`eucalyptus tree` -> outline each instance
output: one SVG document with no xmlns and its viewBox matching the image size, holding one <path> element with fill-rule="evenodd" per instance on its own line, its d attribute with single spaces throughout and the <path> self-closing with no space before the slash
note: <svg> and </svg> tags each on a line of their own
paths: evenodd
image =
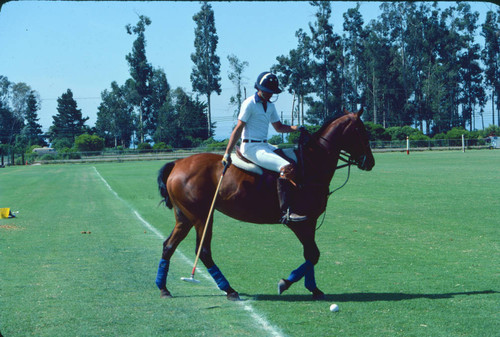
<svg viewBox="0 0 500 337">
<path fill-rule="evenodd" d="M 454 21 L 460 33 L 462 50 L 459 56 L 458 61 L 460 66 L 459 73 L 461 88 L 459 99 L 461 106 L 462 117 L 461 121 L 462 127 L 466 128 L 466 123 L 469 123 L 469 128 L 471 132 L 475 127 L 475 107 L 478 105 L 483 108 L 485 104 L 485 92 L 483 86 L 483 79 L 482 70 L 479 63 L 481 46 L 473 40 L 478 26 L 477 22 L 479 17 L 479 12 L 471 12 L 470 4 L 461 2 L 457 7 L 458 16 Z"/>
<path fill-rule="evenodd" d="M 216 50 L 218 42 L 218 38 L 216 30 L 214 13 L 210 4 L 204 0 L 200 12 L 194 15 L 192 19 L 196 22 L 194 45 L 196 52 L 191 54 L 191 59 L 194 64 L 190 78 L 192 83 L 193 90 L 206 96 L 207 100 L 208 113 L 208 131 L 210 137 L 212 134 L 211 105 L 210 96 L 214 92 L 220 95 L 221 91 L 220 83 L 221 79 L 220 74 L 220 59 L 216 54 Z"/>
<path fill-rule="evenodd" d="M 159 68 L 153 68 L 152 77 L 150 83 L 150 118 L 146 122 L 146 129 L 148 134 L 153 135 L 157 131 L 158 127 L 158 123 L 163 105 L 166 104 L 169 99 L 170 91 L 170 86 L 167 80 L 166 74 L 163 69 Z"/>
<path fill-rule="evenodd" d="M 372 20 L 368 25 L 366 29 L 368 33 L 364 42 L 363 55 L 363 59 L 366 60 L 362 65 L 362 74 L 366 89 L 362 94 L 362 100 L 366 103 L 367 110 L 365 118 L 370 119 L 376 124 L 382 124 L 384 128 L 390 125 L 388 122 L 389 114 L 387 95 L 387 89 L 397 84 L 391 80 L 397 78 L 397 74 L 391 66 L 394 62 L 394 54 L 391 43 L 391 39 L 387 32 L 386 28 L 380 21 Z"/>
<path fill-rule="evenodd" d="M 127 96 L 127 90 L 125 86 L 119 86 L 114 80 L 111 84 L 111 91 L 105 90 L 101 93 L 102 101 L 98 108 L 96 126 L 96 131 L 98 135 L 104 139 L 107 147 L 116 147 L 120 145 L 126 148 L 130 147 L 132 135 L 134 131 L 134 109 Z"/>
<path fill-rule="evenodd" d="M 230 97 L 230 104 L 235 107 L 234 114 L 235 118 L 238 115 L 242 102 L 245 98 L 243 96 L 242 89 L 243 73 L 245 69 L 249 64 L 247 61 L 240 61 L 236 55 L 232 54 L 227 57 L 229 64 L 230 70 L 228 76 L 229 80 L 232 82 L 236 89 L 236 94 Z"/>
<path fill-rule="evenodd" d="M 305 96 L 312 92 L 311 78 L 311 68 L 310 39 L 306 33 L 300 28 L 295 34 L 298 40 L 297 48 L 291 50 L 288 56 L 281 55 L 276 58 L 278 63 L 271 68 L 272 71 L 278 74 L 282 86 L 288 88 L 288 92 L 297 97 L 297 104 L 296 108 L 298 120 L 298 124 L 303 124 L 304 120 L 304 100 Z"/>
<path fill-rule="evenodd" d="M 177 147 L 191 147 L 198 146 L 203 141 L 209 138 L 208 129 L 208 121 L 206 112 L 207 108 L 206 104 L 193 97 L 180 88 L 177 88 L 172 94 L 174 107 L 177 119 L 178 126 L 181 132 L 181 136 L 174 140 Z"/>
<path fill-rule="evenodd" d="M 12 107 L 12 89 L 15 83 L 10 82 L 6 76 L 0 75 L 0 143 L 3 144 L 13 145 L 17 135 L 19 135 L 24 124 L 24 118 L 22 113 Z"/>
<path fill-rule="evenodd" d="M 348 9 L 343 15 L 344 20 L 343 29 L 346 33 L 342 39 L 344 48 L 343 65 L 343 77 L 342 75 L 344 105 L 351 111 L 356 110 L 356 104 L 361 102 L 361 94 L 364 89 L 364 84 L 361 73 L 362 63 L 366 62 L 363 57 L 364 55 L 364 42 L 368 36 L 367 32 L 363 29 L 364 21 L 360 12 L 360 4 L 357 2 L 356 7 Z"/>
<path fill-rule="evenodd" d="M 319 102 L 310 96 L 306 97 L 306 102 L 310 108 L 308 112 L 308 121 L 315 124 L 321 124 L 332 116 L 342 108 L 340 60 L 342 51 L 340 44 L 340 38 L 337 34 L 333 33 L 333 27 L 330 23 L 331 13 L 331 5 L 330 1 L 310 1 L 311 5 L 316 7 L 316 21 L 308 24 L 311 34 L 309 41 L 312 55 L 311 65 L 312 81 L 314 87 L 318 89 L 313 93 L 319 98 Z"/>
<path fill-rule="evenodd" d="M 492 120 L 495 125 L 495 104 L 497 111 L 497 122 L 500 127 L 500 101 L 499 97 L 500 93 L 500 7 L 497 7 L 497 12 L 491 11 L 487 11 L 485 22 L 482 26 L 481 34 L 485 40 L 485 46 L 482 52 L 482 59 L 485 65 L 485 82 L 492 92 L 491 96 L 492 102 Z"/>
<path fill-rule="evenodd" d="M 150 90 L 149 83 L 152 77 L 153 72 L 152 65 L 147 61 L 146 52 L 146 41 L 145 34 L 146 26 L 151 25 L 151 20 L 146 16 L 140 15 L 138 23 L 133 27 L 129 24 L 125 26 L 126 30 L 129 35 L 137 35 L 137 37 L 133 44 L 132 52 L 126 55 L 126 60 L 128 61 L 130 69 L 130 74 L 133 80 L 133 87 L 137 94 L 135 97 L 134 105 L 138 107 L 139 113 L 138 129 L 140 137 L 140 142 L 143 143 L 145 136 L 145 120 L 151 119 L 150 112 L 150 101 L 149 103 Z"/>
</svg>

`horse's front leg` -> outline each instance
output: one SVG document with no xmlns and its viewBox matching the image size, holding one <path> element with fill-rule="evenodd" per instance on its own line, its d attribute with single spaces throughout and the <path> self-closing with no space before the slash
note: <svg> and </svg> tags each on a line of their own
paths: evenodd
<svg viewBox="0 0 500 337">
<path fill-rule="evenodd" d="M 315 241 L 315 222 L 302 222 L 304 223 L 289 224 L 288 226 L 295 234 L 303 246 L 305 262 L 296 269 L 291 272 L 287 279 L 280 280 L 278 284 L 278 293 L 281 294 L 288 289 L 291 285 L 304 277 L 304 282 L 305 286 L 313 295 L 313 299 L 324 299 L 324 293 L 317 287 L 314 272 L 314 267 L 319 260 L 320 252 Z"/>
<path fill-rule="evenodd" d="M 211 249 L 212 229 L 213 217 L 208 225 L 206 236 L 204 240 L 200 254 L 200 258 L 201 260 L 216 283 L 219 289 L 227 293 L 227 299 L 235 301 L 240 300 L 239 295 L 230 285 L 226 278 L 215 263 L 212 257 Z M 198 249 L 202 234 L 204 224 L 200 226 L 196 226 L 197 230 L 197 240 L 196 249 Z"/>
</svg>

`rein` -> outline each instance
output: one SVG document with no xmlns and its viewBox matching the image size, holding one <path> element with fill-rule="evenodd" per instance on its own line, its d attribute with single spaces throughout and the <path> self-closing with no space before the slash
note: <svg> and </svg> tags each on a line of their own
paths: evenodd
<svg viewBox="0 0 500 337">
<path fill-rule="evenodd" d="M 334 193 L 341 189 L 346 185 L 349 180 L 350 176 L 350 172 L 351 166 L 353 163 L 349 157 L 348 160 L 347 160 L 341 157 L 338 158 L 341 159 L 347 163 L 336 167 L 339 168 L 348 167 L 348 170 L 347 177 L 344 183 L 340 186 L 329 192 L 327 196 L 327 203 L 330 196 Z M 316 231 L 320 229 L 324 222 L 326 215 L 327 211 L 326 207 L 323 213 L 323 217 L 320 224 L 316 227 Z"/>
<path fill-rule="evenodd" d="M 339 160 L 343 161 L 345 164 L 337 165 L 336 170 L 347 167 L 348 169 L 347 177 L 344 183 L 340 186 L 329 192 L 327 196 L 327 203 L 330 196 L 334 193 L 343 188 L 347 184 L 348 180 L 349 182 L 351 165 L 357 164 L 355 160 L 353 160 L 351 155 L 345 151 L 341 150 L 339 154 Z M 319 136 L 318 141 L 318 145 L 325 151 L 330 155 L 330 149 L 322 145 L 319 140 L 322 140 L 328 144 L 330 144 L 329 140 L 321 136 Z M 303 149 L 302 148 L 303 142 L 299 140 L 299 150 L 300 158 L 299 160 L 302 168 L 303 165 L 303 158 L 302 153 Z M 323 213 L 323 217 L 320 224 L 316 227 L 316 231 L 323 225 L 326 215 L 326 207 Z M 305 139 L 301 137 L 301 140 Z"/>
</svg>

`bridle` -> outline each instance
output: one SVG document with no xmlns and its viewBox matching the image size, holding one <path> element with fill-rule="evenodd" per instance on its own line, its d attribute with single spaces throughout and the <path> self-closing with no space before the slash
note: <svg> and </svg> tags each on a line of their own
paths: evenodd
<svg viewBox="0 0 500 337">
<path fill-rule="evenodd" d="M 327 196 L 327 201 L 331 195 L 344 187 L 347 183 L 349 181 L 351 165 L 355 164 L 360 168 L 364 166 L 367 159 L 367 156 L 363 154 L 357 159 L 359 160 L 354 159 L 352 155 L 344 150 L 340 150 L 339 155 L 339 160 L 343 161 L 345 164 L 337 165 L 336 170 L 347 167 L 348 171 L 346 179 L 344 183 L 340 186 L 329 192 Z M 332 148 L 330 140 L 322 136 L 319 135 L 317 145 L 329 154 L 331 153 L 330 149 Z M 323 218 L 320 223 L 315 229 L 316 231 L 323 225 L 326 215 L 326 207 L 323 213 Z M 358 137 L 361 138 L 361 135 L 358 127 L 354 127 Z M 321 144 L 320 139 L 328 144 L 328 147 Z"/>
<path fill-rule="evenodd" d="M 359 166 L 363 166 L 366 160 L 366 155 L 363 155 L 359 158 L 362 158 L 360 163 L 358 160 L 354 159 L 352 155 L 347 152 L 343 150 L 340 150 L 339 155 L 339 160 L 343 161 L 346 164 L 337 165 L 336 170 L 341 168 L 350 167 L 350 166 L 355 164 Z M 329 148 L 322 146 L 320 142 L 318 142 L 318 145 L 326 152 L 327 152 L 329 156 L 331 152 Z M 321 136 L 319 136 L 319 138 L 329 144 L 331 144 L 329 140 Z M 356 131 L 359 133 L 359 132 L 356 127 Z"/>
</svg>

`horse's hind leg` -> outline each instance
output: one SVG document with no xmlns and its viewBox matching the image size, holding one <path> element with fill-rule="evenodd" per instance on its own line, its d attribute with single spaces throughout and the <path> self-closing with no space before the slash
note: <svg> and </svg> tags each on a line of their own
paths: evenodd
<svg viewBox="0 0 500 337">
<path fill-rule="evenodd" d="M 190 230 L 193 226 L 191 222 L 184 216 L 180 210 L 176 209 L 175 212 L 176 220 L 176 224 L 173 230 L 168 238 L 164 241 L 163 246 L 162 257 L 159 264 L 156 280 L 156 284 L 161 292 L 161 297 L 171 297 L 171 294 L 166 287 L 166 283 L 167 279 L 170 261 L 171 257 L 182 240 L 186 237 Z"/>
<path fill-rule="evenodd" d="M 212 277 L 216 283 L 220 290 L 225 291 L 229 300 L 240 300 L 238 293 L 232 288 L 227 280 L 213 260 L 211 250 L 212 228 L 213 220 L 213 216 L 209 221 L 207 230 L 200 253 L 200 258 L 203 263 Z M 197 232 L 197 242 L 196 249 L 198 250 L 202 235 L 205 223 L 198 226 L 196 226 Z"/>
</svg>

